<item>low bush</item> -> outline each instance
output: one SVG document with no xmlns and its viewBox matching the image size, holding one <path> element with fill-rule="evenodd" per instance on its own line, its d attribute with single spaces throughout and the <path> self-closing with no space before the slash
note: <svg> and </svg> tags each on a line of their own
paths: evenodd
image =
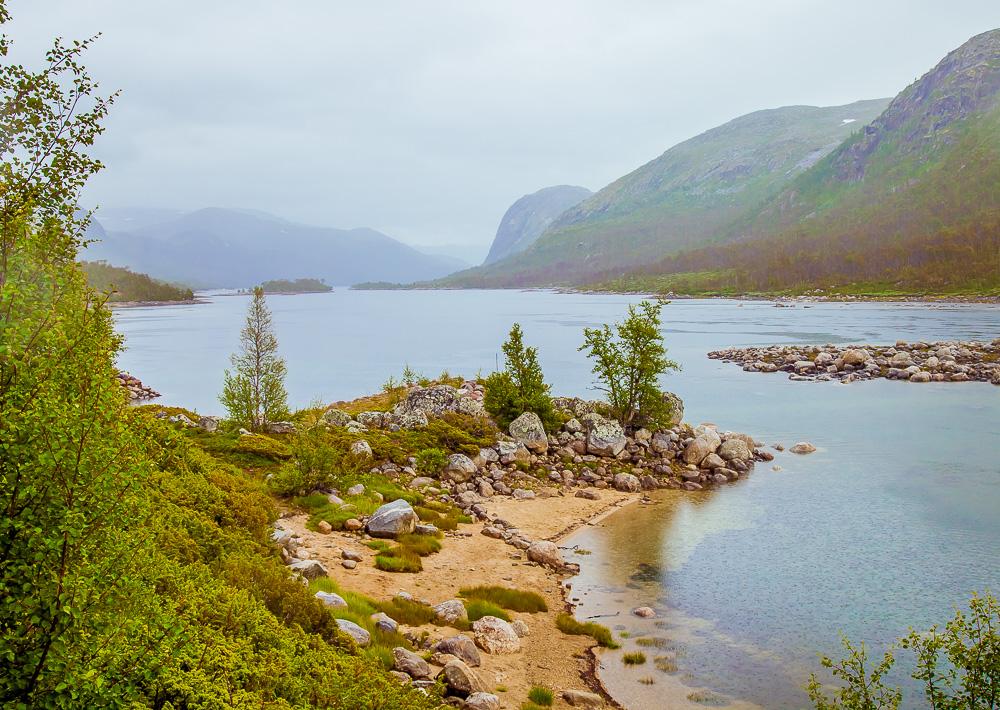
<svg viewBox="0 0 1000 710">
<path fill-rule="evenodd" d="M 276 461 L 290 459 L 293 452 L 285 444 L 270 437 L 258 434 L 251 434 L 238 437 L 234 450 L 243 453 L 251 454 Z"/>
<path fill-rule="evenodd" d="M 490 602 L 477 599 L 464 601 L 469 622 L 475 621 L 485 616 L 493 616 L 509 622 L 511 618 L 502 608 Z"/>
<path fill-rule="evenodd" d="M 479 586 L 460 589 L 459 596 L 464 598 L 487 601 L 512 611 L 533 613 L 547 611 L 547 604 L 542 596 L 534 592 L 520 590 L 499 586 Z"/>
<path fill-rule="evenodd" d="M 425 557 L 440 551 L 442 546 L 441 541 L 433 536 L 426 535 L 409 534 L 397 537 L 397 542 L 405 549 L 421 557 Z"/>
<path fill-rule="evenodd" d="M 624 653 L 622 661 L 626 665 L 638 665 L 645 664 L 647 659 L 644 653 L 640 651 L 633 652 Z"/>
<path fill-rule="evenodd" d="M 594 639 L 600 646 L 611 649 L 619 648 L 619 644 L 615 642 L 609 629 L 599 624 L 592 622 L 580 622 L 567 612 L 557 615 L 556 624 L 557 628 L 562 632 L 569 635 L 587 635 Z"/>
<path fill-rule="evenodd" d="M 438 448 L 426 448 L 416 454 L 415 470 L 422 474 L 429 476 L 437 476 L 445 466 L 448 460 L 446 454 Z"/>
<path fill-rule="evenodd" d="M 528 696 L 529 700 L 539 706 L 549 707 L 553 704 L 554 698 L 553 691 L 546 687 L 535 685 L 530 690 Z"/>
<path fill-rule="evenodd" d="M 419 556 L 401 547 L 396 547 L 375 556 L 375 567 L 381 570 L 389 572 L 408 573 L 414 573 L 422 571 L 423 567 Z"/>
</svg>

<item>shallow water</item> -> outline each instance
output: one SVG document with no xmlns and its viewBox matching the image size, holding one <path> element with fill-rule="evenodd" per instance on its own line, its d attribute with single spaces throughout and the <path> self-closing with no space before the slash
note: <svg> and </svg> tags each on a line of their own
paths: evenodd
<svg viewBox="0 0 1000 710">
<path fill-rule="evenodd" d="M 851 384 L 791 382 L 781 375 L 752 374 L 705 357 L 709 349 L 776 343 L 875 342 L 1000 337 L 1000 308 L 994 305 L 834 304 L 777 308 L 766 302 L 677 300 L 664 310 L 667 345 L 684 370 L 664 378 L 664 386 L 683 396 L 688 422 L 713 421 L 724 429 L 746 431 L 767 442 L 812 441 L 820 450 L 810 456 L 779 455 L 780 473 L 761 463 L 747 480 L 704 494 L 659 493 L 656 506 L 632 506 L 570 540 L 593 553 L 573 557 L 584 566 L 573 592 L 583 600 L 578 616 L 620 614 L 604 622 L 661 638 L 680 650 L 677 674 L 662 674 L 651 665 L 624 670 L 617 652 L 605 655 L 604 681 L 632 707 L 664 707 L 668 686 L 679 683 L 772 708 L 805 707 L 804 682 L 817 666 L 816 653 L 837 653 L 839 632 L 878 646 L 914 627 L 941 621 L 974 590 L 1000 586 L 1000 388 L 982 383 L 913 384 L 881 380 Z M 590 367 L 578 349 L 583 328 L 620 318 L 632 296 L 477 291 L 345 292 L 269 297 L 281 347 L 289 366 L 288 389 L 293 405 L 349 398 L 372 392 L 406 365 L 432 376 L 444 368 L 467 376 L 493 369 L 510 323 L 521 322 L 527 343 L 538 346 L 545 374 L 558 394 L 592 396 Z M 222 374 L 242 326 L 247 297 L 215 296 L 208 304 L 120 310 L 115 318 L 129 345 L 119 364 L 164 394 L 161 401 L 217 414 Z M 628 615 L 639 604 L 657 607 L 659 619 L 644 621 Z M 653 565 L 654 572 L 630 581 L 641 562 Z M 637 681 L 649 675 L 652 687 Z"/>
</svg>

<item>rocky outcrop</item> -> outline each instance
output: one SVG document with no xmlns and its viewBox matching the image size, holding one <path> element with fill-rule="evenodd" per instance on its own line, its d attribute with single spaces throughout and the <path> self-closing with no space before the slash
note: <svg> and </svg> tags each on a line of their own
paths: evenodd
<svg viewBox="0 0 1000 710">
<path fill-rule="evenodd" d="M 524 412 L 509 425 L 509 432 L 511 437 L 522 444 L 530 451 L 537 453 L 545 453 L 548 448 L 548 439 L 542 422 L 538 415 L 533 412 Z"/>
<path fill-rule="evenodd" d="M 395 538 L 400 535 L 413 533 L 418 520 L 416 513 L 407 501 L 399 499 L 378 508 L 369 519 L 366 525 L 366 530 L 372 537 L 381 538 Z"/>
<path fill-rule="evenodd" d="M 777 345 L 768 347 L 732 348 L 708 353 L 710 358 L 737 363 L 747 372 L 788 372 L 789 379 L 805 381 L 823 381 L 838 380 L 845 383 L 878 378 L 904 380 L 916 383 L 981 381 L 1000 385 L 1000 338 L 991 342 L 973 341 L 909 342 L 899 341 L 893 345 L 838 346 L 830 344 L 819 346 L 797 346 Z"/>
<path fill-rule="evenodd" d="M 484 616 L 473 623 L 473 630 L 476 644 L 487 653 L 496 655 L 517 653 L 520 649 L 520 638 L 508 622 L 493 616 Z"/>
<path fill-rule="evenodd" d="M 126 390 L 131 401 L 143 401 L 159 397 L 160 393 L 145 385 L 137 378 L 126 372 L 120 372 L 116 374 L 116 378 L 119 382 Z"/>
</svg>

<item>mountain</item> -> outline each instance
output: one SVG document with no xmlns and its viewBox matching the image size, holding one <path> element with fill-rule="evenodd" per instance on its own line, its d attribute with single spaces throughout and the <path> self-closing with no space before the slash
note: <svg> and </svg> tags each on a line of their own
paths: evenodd
<svg viewBox="0 0 1000 710">
<path fill-rule="evenodd" d="M 189 284 L 200 288 L 215 287 L 244 288 L 272 279 L 320 278 L 333 285 L 346 285 L 361 281 L 409 281 L 438 278 L 454 271 L 453 262 L 446 258 L 424 254 L 375 230 L 363 228 L 346 230 L 301 225 L 255 210 L 207 208 L 187 213 L 140 210 L 113 210 L 107 217 L 97 212 L 106 233 L 100 240 L 88 246 L 80 257 L 92 260 L 101 260 L 147 273 L 155 278 Z"/>
<path fill-rule="evenodd" d="M 759 207 L 832 151 L 850 134 L 876 117 L 890 103 L 887 98 L 834 107 L 793 106 L 755 112 L 738 118 L 681 143 L 563 213 L 528 250 L 479 269 L 454 275 L 445 283 L 470 286 L 508 286 L 580 283 L 612 269 L 619 273 L 692 246 L 726 238 L 722 230 L 737 217 Z"/>
<path fill-rule="evenodd" d="M 523 251 L 533 244 L 550 225 L 565 212 L 593 194 L 589 189 L 577 186 L 560 185 L 544 188 L 531 194 L 523 196 L 511 205 L 502 218 L 484 264 L 493 263 L 518 252 Z"/>
<path fill-rule="evenodd" d="M 893 99 L 884 112 L 753 213 L 733 222 L 723 233 L 740 238 L 739 242 L 726 247 L 700 249 L 669 257 L 625 279 L 636 285 L 660 276 L 659 286 L 686 284 L 694 288 L 722 290 L 800 290 L 807 287 L 904 292 L 1000 291 L 1000 29 L 971 38 Z"/>
</svg>

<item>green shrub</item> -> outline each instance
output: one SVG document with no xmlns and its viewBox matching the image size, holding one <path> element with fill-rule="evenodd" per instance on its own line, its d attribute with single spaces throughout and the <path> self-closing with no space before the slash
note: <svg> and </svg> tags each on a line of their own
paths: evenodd
<svg viewBox="0 0 1000 710">
<path fill-rule="evenodd" d="M 544 598 L 535 592 L 525 591 L 499 586 L 478 586 L 459 589 L 459 596 L 468 599 L 477 599 L 491 602 L 503 608 L 518 612 L 526 612 L 530 613 L 548 611 L 547 605 Z"/>
<path fill-rule="evenodd" d="M 622 661 L 626 665 L 638 665 L 645 664 L 647 659 L 644 653 L 640 651 L 633 652 L 624 653 Z"/>
<path fill-rule="evenodd" d="M 440 551 L 442 546 L 441 541 L 435 537 L 427 535 L 408 534 L 399 536 L 396 541 L 406 550 L 421 557 L 425 557 Z"/>
<path fill-rule="evenodd" d="M 390 601 L 378 603 L 379 610 L 385 613 L 399 623 L 411 626 L 419 626 L 429 623 L 434 623 L 437 617 L 433 608 L 419 602 L 398 597 L 393 597 Z"/>
<path fill-rule="evenodd" d="M 375 567 L 381 570 L 389 572 L 408 573 L 416 573 L 422 571 L 422 564 L 419 556 L 399 547 L 397 547 L 375 556 Z"/>
<path fill-rule="evenodd" d="M 283 443 L 265 435 L 258 434 L 240 435 L 235 447 L 236 452 L 251 454 L 275 461 L 289 459 L 292 455 L 292 451 Z"/>
<path fill-rule="evenodd" d="M 511 618 L 502 608 L 488 601 L 477 599 L 465 600 L 464 604 L 467 611 L 468 620 L 471 622 L 475 621 L 485 616 L 493 616 L 509 622 Z"/>
<path fill-rule="evenodd" d="M 525 412 L 530 411 L 538 415 L 547 430 L 554 430 L 559 423 L 553 408 L 548 386 L 545 382 L 537 357 L 537 348 L 525 347 L 520 325 L 515 323 L 502 347 L 505 357 L 505 369 L 486 377 L 484 406 L 502 429 L 506 429 L 513 420 Z"/>
<path fill-rule="evenodd" d="M 594 639 L 600 646 L 611 649 L 619 648 L 619 644 L 615 642 L 609 629 L 599 624 L 592 622 L 580 622 L 567 612 L 557 615 L 556 625 L 559 630 L 568 635 L 587 635 Z"/>
<path fill-rule="evenodd" d="M 420 451 L 416 454 L 416 459 L 415 468 L 418 472 L 428 476 L 435 476 L 439 474 L 448 462 L 447 455 L 438 448 L 427 448 Z"/>
<path fill-rule="evenodd" d="M 528 696 L 530 701 L 539 706 L 549 707 L 553 704 L 554 698 L 553 691 L 545 687 L 536 685 L 530 689 Z"/>
</svg>

